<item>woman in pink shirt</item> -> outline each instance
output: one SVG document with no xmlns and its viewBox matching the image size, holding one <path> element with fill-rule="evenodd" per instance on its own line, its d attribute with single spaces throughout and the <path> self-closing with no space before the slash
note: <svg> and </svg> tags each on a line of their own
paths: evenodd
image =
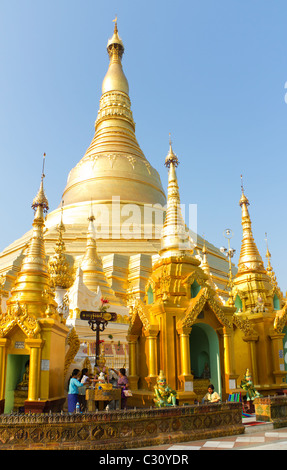
<svg viewBox="0 0 287 470">
<path fill-rule="evenodd" d="M 110 369 L 113 370 L 118 376 L 117 387 L 120 388 L 121 388 L 121 409 L 127 408 L 126 407 L 127 398 L 126 395 L 124 394 L 124 390 L 127 390 L 129 385 L 127 376 L 126 375 L 126 370 L 123 368 L 122 368 L 117 371 L 114 369 Z"/>
</svg>

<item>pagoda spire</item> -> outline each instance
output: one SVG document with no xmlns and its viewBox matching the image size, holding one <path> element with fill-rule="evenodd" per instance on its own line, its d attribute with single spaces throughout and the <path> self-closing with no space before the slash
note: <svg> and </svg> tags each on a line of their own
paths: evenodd
<svg viewBox="0 0 287 470">
<path fill-rule="evenodd" d="M 44 154 L 42 175 L 40 187 L 36 196 L 33 201 L 32 206 L 34 210 L 34 215 L 32 235 L 24 258 L 13 288 L 11 298 L 7 301 L 7 305 L 12 305 L 18 302 L 27 306 L 29 310 L 35 317 L 52 316 L 56 316 L 55 308 L 57 304 L 54 299 L 54 295 L 51 289 L 50 280 L 46 258 L 44 242 L 44 230 L 45 224 L 44 217 L 49 208 L 47 199 L 44 189 L 44 168 L 45 154 Z"/>
<path fill-rule="evenodd" d="M 243 234 L 241 246 L 241 250 L 239 259 L 238 264 L 238 276 L 243 272 L 265 272 L 263 262 L 256 245 L 254 239 L 252 231 L 252 225 L 251 220 L 248 209 L 249 201 L 244 192 L 243 183 L 241 174 L 241 184 L 242 194 L 239 203 L 242 209 L 242 222 Z"/>
<path fill-rule="evenodd" d="M 272 285 L 277 288 L 279 288 L 278 286 L 277 279 L 272 266 L 271 263 L 271 254 L 269 250 L 268 244 L 267 233 L 265 233 L 266 249 L 267 268 L 266 269 L 267 273 L 269 276 L 271 280 Z"/>
<path fill-rule="evenodd" d="M 110 205 L 115 195 L 131 203 L 166 204 L 166 198 L 163 190 L 158 172 L 150 165 L 138 143 L 135 132 L 135 124 L 132 112 L 128 81 L 122 68 L 122 59 L 125 48 L 119 34 L 117 17 L 114 22 L 114 32 L 107 44 L 107 50 L 109 58 L 109 66 L 102 83 L 102 92 L 99 109 L 95 123 L 95 132 L 92 140 L 83 157 L 71 171 L 62 197 L 65 201 L 65 205 L 76 204 L 83 201 L 88 205 L 91 197 L 95 200 L 106 200 L 110 211 Z"/>
<path fill-rule="evenodd" d="M 63 234 L 66 230 L 63 221 L 63 205 L 64 201 L 62 201 L 61 213 L 61 217 L 60 222 L 56 228 L 59 234 L 55 249 L 55 254 L 50 258 L 48 267 L 51 279 L 51 283 L 54 288 L 59 287 L 63 289 L 68 289 L 72 285 L 74 281 L 73 270 L 70 266 L 66 258 L 65 253 L 65 243 L 63 239 Z"/>
<path fill-rule="evenodd" d="M 210 271 L 210 267 L 207 259 L 207 255 L 208 251 L 207 251 L 205 238 L 203 235 L 203 240 L 202 255 L 202 259 L 200 267 L 202 268 L 206 275 L 207 274 L 209 276 L 211 275 Z"/>
<path fill-rule="evenodd" d="M 102 85 L 102 93 L 113 91 L 120 91 L 124 93 L 129 94 L 129 87 L 128 82 L 123 71 L 122 66 L 121 60 L 124 53 L 124 46 L 122 41 L 118 33 L 117 20 L 117 16 L 114 21 L 115 24 L 113 36 L 108 40 L 107 46 L 107 50 L 110 60 L 109 68 Z"/>
<path fill-rule="evenodd" d="M 108 299 L 110 303 L 114 304 L 118 304 L 119 302 L 109 284 L 103 269 L 102 261 L 97 252 L 96 236 L 94 224 L 95 219 L 91 203 L 90 213 L 88 219 L 89 223 L 87 233 L 87 240 L 86 251 L 83 258 L 81 265 L 81 269 L 83 274 L 83 280 L 84 284 L 88 287 L 90 291 L 97 292 L 99 287 L 103 296 L 103 297 Z"/>
<path fill-rule="evenodd" d="M 168 178 L 167 201 L 167 206 L 166 215 L 162 231 L 160 257 L 180 256 L 187 254 L 192 255 L 192 249 L 188 230 L 183 219 L 180 204 L 180 197 L 176 171 L 179 161 L 172 148 L 171 138 L 170 140 L 169 145 L 169 151 L 165 161 L 165 165 L 169 170 Z"/>
</svg>

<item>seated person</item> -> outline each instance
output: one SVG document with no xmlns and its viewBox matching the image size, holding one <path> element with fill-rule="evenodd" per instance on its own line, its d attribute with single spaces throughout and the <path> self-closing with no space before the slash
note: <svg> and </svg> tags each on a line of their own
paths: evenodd
<svg viewBox="0 0 287 470">
<path fill-rule="evenodd" d="M 214 387 L 211 383 L 208 387 L 208 391 L 206 395 L 203 397 L 202 402 L 203 403 L 217 403 L 221 401 L 220 397 L 216 391 L 214 391 Z"/>
</svg>

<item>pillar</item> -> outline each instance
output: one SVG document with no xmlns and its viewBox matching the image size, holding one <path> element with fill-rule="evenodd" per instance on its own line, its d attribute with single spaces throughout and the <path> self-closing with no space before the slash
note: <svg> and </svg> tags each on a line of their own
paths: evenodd
<svg viewBox="0 0 287 470">
<path fill-rule="evenodd" d="M 232 329 L 225 327 L 223 329 L 224 355 L 224 366 L 226 381 L 225 388 L 226 386 L 226 393 L 230 394 L 232 390 L 237 388 L 236 380 L 238 377 L 238 375 L 235 375 L 234 346 L 233 348 L 232 333 L 233 335 Z"/>
<path fill-rule="evenodd" d="M 181 368 L 180 372 L 179 379 L 182 382 L 184 391 L 193 391 L 193 376 L 191 373 L 190 349 L 190 339 L 191 327 L 184 327 L 177 330 L 179 335 L 180 343 L 180 360 Z"/>
<path fill-rule="evenodd" d="M 157 359 L 157 342 L 158 328 L 156 325 L 155 327 L 151 326 L 148 330 L 145 330 L 145 334 L 147 343 L 147 351 L 148 371 L 148 375 L 145 379 L 150 387 L 155 385 L 158 374 Z"/>
<path fill-rule="evenodd" d="M 286 376 L 286 372 L 285 370 L 284 357 L 283 340 L 285 335 L 282 333 L 275 333 L 270 335 L 272 347 L 273 370 L 273 374 L 275 379 L 275 384 L 282 384 L 284 376 L 285 378 Z"/>
<path fill-rule="evenodd" d="M 4 413 L 5 395 L 6 374 L 7 362 L 7 349 L 10 343 L 10 340 L 5 338 L 1 338 L 0 341 L 0 414 Z"/>
<path fill-rule="evenodd" d="M 128 380 L 129 378 L 129 384 L 131 389 L 134 390 L 138 389 L 138 381 L 139 377 L 137 374 L 137 366 L 136 349 L 138 337 L 138 335 L 128 335 L 127 338 L 128 343 L 129 347 L 129 375 Z"/>
<path fill-rule="evenodd" d="M 28 401 L 37 401 L 40 397 L 39 398 L 40 378 L 40 367 L 41 353 L 41 349 L 44 343 L 42 339 L 26 339 L 25 343 L 30 349 L 29 373 L 28 399 Z"/>
<path fill-rule="evenodd" d="M 252 336 L 244 337 L 243 340 L 249 344 L 250 355 L 251 369 L 252 373 L 252 377 L 254 385 L 258 385 L 259 383 L 258 370 L 256 352 L 256 342 L 258 339 L 258 335 L 256 335 Z"/>
</svg>

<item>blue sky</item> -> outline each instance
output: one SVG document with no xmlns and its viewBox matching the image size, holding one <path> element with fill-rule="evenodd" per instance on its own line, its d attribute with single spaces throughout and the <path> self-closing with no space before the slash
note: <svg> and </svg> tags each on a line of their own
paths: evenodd
<svg viewBox="0 0 287 470">
<path fill-rule="evenodd" d="M 45 187 L 51 211 L 59 205 L 69 172 L 83 156 L 92 139 L 101 93 L 101 84 L 108 67 L 107 42 L 113 31 L 113 19 L 117 13 L 119 33 L 125 45 L 123 65 L 129 84 L 137 139 L 148 160 L 159 172 L 165 189 L 167 185 L 167 171 L 163 163 L 168 150 L 169 133 L 172 134 L 173 148 L 179 159 L 178 176 L 182 204 L 197 204 L 197 231 L 216 246 L 227 245 L 222 232 L 229 227 L 235 232 L 231 244 L 237 250 L 234 260 L 238 260 L 241 242 L 240 175 L 243 174 L 245 191 L 250 201 L 250 212 L 254 237 L 261 254 L 265 261 L 266 244 L 264 238 L 267 231 L 273 266 L 283 293 L 287 290 L 286 205 L 286 169 L 287 79 L 287 0 L 180 0 L 176 2 L 167 0 L 140 1 L 132 0 L 101 2 L 94 0 L 24 0 L 1 0 L 0 5 L 0 149 L 1 171 L 0 198 L 0 251 L 31 228 L 33 214 L 31 203 L 39 187 L 42 167 L 42 155 L 46 152 Z"/>
</svg>

